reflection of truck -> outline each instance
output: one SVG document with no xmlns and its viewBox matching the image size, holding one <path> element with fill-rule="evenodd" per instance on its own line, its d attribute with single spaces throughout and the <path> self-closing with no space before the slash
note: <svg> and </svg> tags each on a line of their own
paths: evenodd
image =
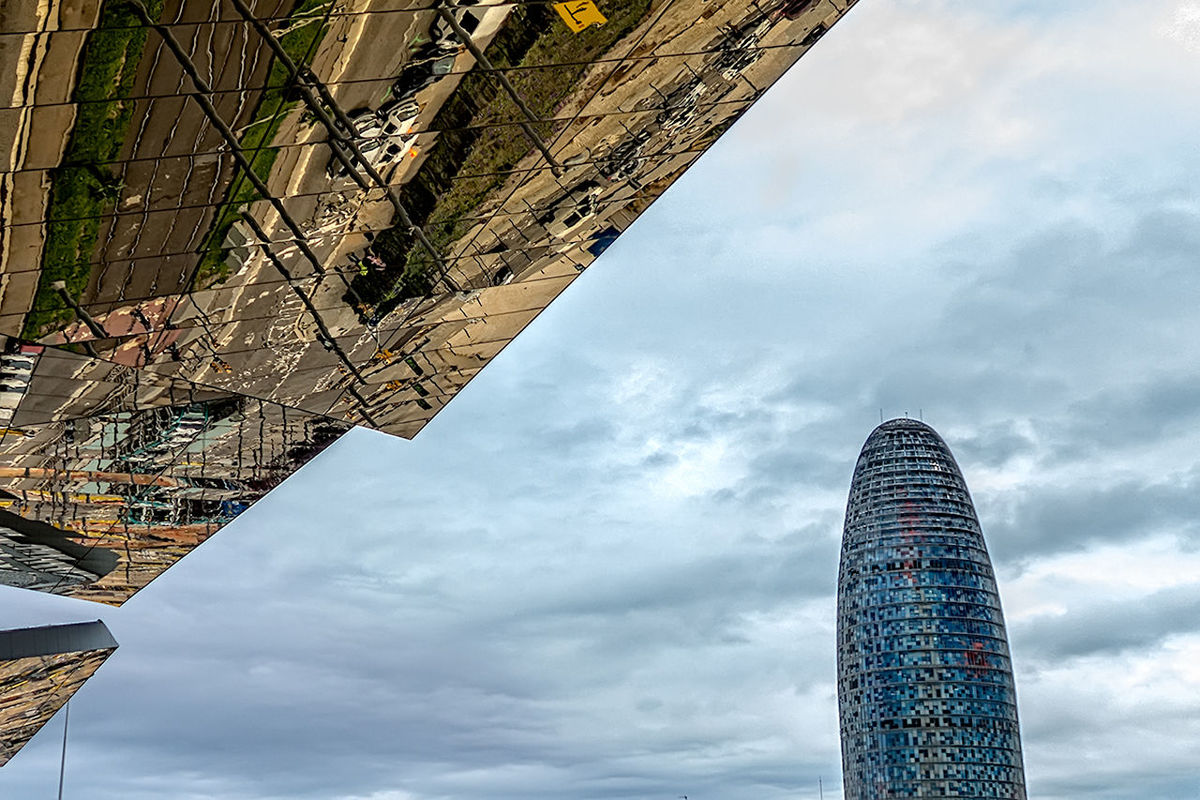
<svg viewBox="0 0 1200 800">
<path fill-rule="evenodd" d="M 565 238 L 581 226 L 596 213 L 598 206 L 598 199 L 604 188 L 596 181 L 588 180 L 578 184 L 554 202 L 550 210 L 538 220 L 550 235 L 557 238 Z"/>
</svg>

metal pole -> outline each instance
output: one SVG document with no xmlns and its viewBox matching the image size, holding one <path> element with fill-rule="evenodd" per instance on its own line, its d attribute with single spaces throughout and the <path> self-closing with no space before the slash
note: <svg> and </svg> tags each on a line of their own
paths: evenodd
<svg viewBox="0 0 1200 800">
<path fill-rule="evenodd" d="M 63 791 L 65 771 L 65 764 L 67 743 L 67 739 L 69 724 L 69 700 L 64 706 L 64 721 L 63 738 L 58 791 L 58 800 L 62 800 L 63 796 Z"/>
</svg>

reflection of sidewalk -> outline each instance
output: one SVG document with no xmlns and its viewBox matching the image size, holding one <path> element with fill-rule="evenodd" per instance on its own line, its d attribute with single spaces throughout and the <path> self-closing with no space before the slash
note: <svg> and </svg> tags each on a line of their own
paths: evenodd
<svg viewBox="0 0 1200 800">
<path fill-rule="evenodd" d="M 35 96 L 39 103 L 65 103 L 72 96 L 79 57 L 87 35 L 85 30 L 50 34 L 60 28 L 93 28 L 98 22 L 100 0 L 82 0 L 65 4 L 57 0 L 4 0 L 6 30 L 38 33 L 6 34 L 5 46 L 0 49 L 0 107 L 8 113 L 0 114 L 0 176 L 2 183 L 0 215 L 7 225 L 0 232 L 0 332 L 19 335 L 25 313 L 32 307 L 40 273 L 29 265 L 40 265 L 49 193 L 49 183 L 37 172 L 20 173 L 16 170 L 47 168 L 61 162 L 76 115 L 73 105 L 32 106 Z"/>
<path fill-rule="evenodd" d="M 375 42 L 390 41 L 388 29 L 397 26 L 393 19 L 407 17 L 402 14 L 382 14 L 380 22 L 367 12 L 389 6 L 388 0 L 353 0 L 343 9 L 344 15 L 332 22 L 311 64 L 313 72 L 329 83 L 335 98 L 344 90 L 340 82 L 361 66 L 356 59 L 360 45 L 368 30 Z M 327 137 L 319 124 L 300 128 L 298 121 L 303 108 L 303 103 L 290 113 L 291 118 L 281 126 L 276 140 L 298 145 L 285 152 L 277 160 L 266 182 L 271 192 L 281 198 L 332 190 L 324 170 L 324 159 L 316 160 L 317 155 L 327 150 L 319 144 Z M 214 286 L 211 292 L 193 295 L 193 299 L 203 304 L 203 313 L 236 320 L 236 310 L 247 301 L 247 294 L 262 281 L 277 282 L 279 277 L 259 248 L 255 248 L 243 267 L 222 285 Z M 355 215 L 351 212 L 337 215 L 322 228 L 312 245 L 326 268 L 331 264 Z M 293 270 L 294 275 L 307 282 L 314 272 L 310 265 L 296 260 L 299 250 L 294 244 L 272 248 Z M 270 239 L 291 239 L 292 235 L 274 210 L 267 209 L 260 223 Z M 291 310 L 288 301 L 294 294 L 280 284 L 277 307 L 281 314 Z M 345 191 L 343 202 L 347 205 L 361 202 L 361 192 Z M 232 339 L 239 335 L 231 328 L 224 338 Z M 304 315 L 303 307 L 296 307 L 292 313 Z M 319 204 L 311 216 L 316 217 L 321 213 Z"/>
</svg>

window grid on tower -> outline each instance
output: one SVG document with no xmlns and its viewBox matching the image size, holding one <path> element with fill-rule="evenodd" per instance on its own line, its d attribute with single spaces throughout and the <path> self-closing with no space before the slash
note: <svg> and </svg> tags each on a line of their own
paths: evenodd
<svg viewBox="0 0 1200 800">
<path fill-rule="evenodd" d="M 908 419 L 885 422 L 867 440 L 857 463 L 847 506 L 838 590 L 838 687 L 846 800 L 873 800 L 885 798 L 996 798 L 1026 800 L 1012 667 L 994 574 L 969 492 L 950 450 L 931 427 Z"/>
</svg>

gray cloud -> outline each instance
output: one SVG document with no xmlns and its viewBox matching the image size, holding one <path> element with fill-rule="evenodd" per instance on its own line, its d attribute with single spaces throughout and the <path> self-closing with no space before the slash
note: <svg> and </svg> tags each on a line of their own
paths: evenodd
<svg viewBox="0 0 1200 800">
<path fill-rule="evenodd" d="M 1080 484 L 1023 490 L 986 506 L 988 517 L 987 533 L 994 558 L 999 562 L 1026 562 L 1047 554 L 1082 550 L 1089 545 L 1146 539 L 1159 534 L 1179 535 L 1186 541 L 1198 536 L 1200 514 L 1200 487 L 1193 476 L 1185 480 L 1149 483 L 1127 482 L 1106 486 Z"/>
<path fill-rule="evenodd" d="M 1102 602 L 1055 617 L 1041 616 L 1015 628 L 1014 635 L 1022 642 L 1019 657 L 1054 663 L 1067 659 L 1096 655 L 1111 656 L 1132 650 L 1146 652 L 1159 645 L 1170 636 L 1200 633 L 1200 619 L 1196 613 L 1200 605 L 1200 585 L 1162 591 L 1136 601 Z"/>
</svg>

